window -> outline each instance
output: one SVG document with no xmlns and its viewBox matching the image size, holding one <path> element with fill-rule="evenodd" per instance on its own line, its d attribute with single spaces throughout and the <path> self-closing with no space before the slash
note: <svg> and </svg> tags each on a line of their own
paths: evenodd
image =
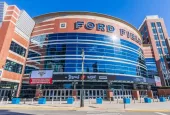
<svg viewBox="0 0 170 115">
<path fill-rule="evenodd" d="M 157 33 L 156 29 L 152 29 L 153 33 L 153 34 L 157 34 Z"/>
<path fill-rule="evenodd" d="M 163 32 L 162 28 L 158 28 L 158 32 L 160 33 L 164 33 Z"/>
<path fill-rule="evenodd" d="M 163 34 L 160 34 L 161 41 L 162 40 L 164 40 L 165 39 Z"/>
<path fill-rule="evenodd" d="M 6 60 L 5 69 L 4 67 L 5 70 L 17 73 L 21 74 L 22 70 L 23 65 L 22 67 L 22 65 L 12 61 L 8 60 Z"/>
<path fill-rule="evenodd" d="M 163 54 L 162 50 L 163 49 L 159 48 L 158 49 L 159 54 Z"/>
<path fill-rule="evenodd" d="M 26 49 L 19 45 L 13 41 L 12 41 L 10 46 L 10 50 L 24 57 L 25 57 Z"/>
<path fill-rule="evenodd" d="M 156 46 L 159 47 L 160 47 L 160 42 L 158 41 L 156 41 Z"/>
<path fill-rule="evenodd" d="M 151 27 L 155 28 L 153 27 L 155 27 L 155 23 L 153 21 L 151 24 Z"/>
<path fill-rule="evenodd" d="M 157 26 L 160 27 L 161 27 L 161 23 L 159 22 L 157 22 Z"/>
<path fill-rule="evenodd" d="M 147 29 L 145 25 L 144 28 L 144 32 L 148 30 Z"/>
<path fill-rule="evenodd" d="M 168 49 L 166 48 L 164 48 L 164 53 L 167 54 L 168 54 Z"/>
<path fill-rule="evenodd" d="M 158 35 L 154 35 L 154 39 L 157 40 L 158 40 Z"/>
<path fill-rule="evenodd" d="M 162 41 L 162 45 L 165 46 L 166 46 L 166 42 L 164 41 Z"/>
</svg>

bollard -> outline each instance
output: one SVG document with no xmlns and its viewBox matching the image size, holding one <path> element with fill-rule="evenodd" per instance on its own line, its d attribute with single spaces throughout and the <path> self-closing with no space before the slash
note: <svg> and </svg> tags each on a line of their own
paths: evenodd
<svg viewBox="0 0 170 115">
<path fill-rule="evenodd" d="M 8 104 L 9 98 L 7 98 L 7 100 L 6 104 Z"/>
<path fill-rule="evenodd" d="M 142 103 L 142 97 L 140 97 L 140 103 Z"/>
<path fill-rule="evenodd" d="M 135 102 L 135 97 L 134 99 L 134 104 Z"/>
<path fill-rule="evenodd" d="M 52 100 L 51 104 L 53 104 L 53 97 Z"/>
<path fill-rule="evenodd" d="M 26 104 L 26 98 L 24 98 L 24 104 Z"/>
<path fill-rule="evenodd" d="M 117 103 L 119 103 L 119 100 L 117 96 Z"/>
<path fill-rule="evenodd" d="M 33 104 L 34 100 L 32 97 L 32 103 L 30 104 Z"/>
<path fill-rule="evenodd" d="M 1 99 L 1 105 L 3 102 L 4 98 Z"/>
<path fill-rule="evenodd" d="M 91 98 L 89 98 L 89 104 L 91 104 Z"/>
<path fill-rule="evenodd" d="M 158 95 L 157 97 L 157 102 L 159 102 Z"/>
<path fill-rule="evenodd" d="M 153 102 L 155 102 L 154 96 L 152 99 L 153 99 Z"/>
<path fill-rule="evenodd" d="M 59 104 L 61 104 L 61 96 L 60 99 Z"/>
<path fill-rule="evenodd" d="M 109 98 L 110 103 L 111 105 L 111 98 Z"/>
</svg>

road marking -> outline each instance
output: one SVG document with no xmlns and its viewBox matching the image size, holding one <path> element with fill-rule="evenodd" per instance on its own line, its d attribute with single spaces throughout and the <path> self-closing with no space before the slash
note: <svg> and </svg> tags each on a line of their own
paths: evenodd
<svg viewBox="0 0 170 115">
<path fill-rule="evenodd" d="M 93 111 L 87 111 L 87 114 L 85 115 L 122 115 L 122 114 L 115 112 L 116 113 L 110 112 L 105 112 Z"/>
<path fill-rule="evenodd" d="M 158 112 L 154 112 L 157 114 L 162 115 L 169 115 L 167 114 Z"/>
</svg>

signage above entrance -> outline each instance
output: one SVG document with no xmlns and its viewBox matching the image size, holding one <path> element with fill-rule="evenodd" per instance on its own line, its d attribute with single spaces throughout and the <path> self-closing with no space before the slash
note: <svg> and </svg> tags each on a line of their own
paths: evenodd
<svg viewBox="0 0 170 115">
<path fill-rule="evenodd" d="M 86 23 L 83 21 L 78 21 L 74 23 L 74 29 L 76 30 L 82 28 L 86 29 L 87 30 L 91 30 L 96 29 L 96 31 L 98 31 L 112 33 L 115 31 L 115 27 L 111 25 L 108 25 L 101 23 L 88 22 Z M 125 37 L 129 38 L 134 41 L 140 45 L 142 44 L 142 43 L 141 39 L 137 37 L 138 36 L 124 29 L 121 28 L 119 29 L 120 33 L 119 32 L 120 36 L 127 36 Z"/>
<path fill-rule="evenodd" d="M 79 29 L 80 28 L 84 25 L 84 28 L 88 30 L 92 30 L 92 29 L 96 28 L 97 31 L 103 31 L 104 33 L 104 31 L 112 33 L 113 31 L 114 33 L 115 28 L 111 25 L 107 25 L 100 23 L 95 24 L 92 22 L 87 22 L 86 24 L 82 21 L 78 21 L 76 22 L 75 23 L 75 29 Z"/>
</svg>

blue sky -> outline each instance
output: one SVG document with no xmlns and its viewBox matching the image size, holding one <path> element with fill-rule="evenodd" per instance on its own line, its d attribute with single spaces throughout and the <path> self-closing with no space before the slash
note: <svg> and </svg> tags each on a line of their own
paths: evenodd
<svg viewBox="0 0 170 115">
<path fill-rule="evenodd" d="M 24 9 L 32 17 L 51 12 L 66 11 L 85 11 L 96 12 L 105 14 L 120 18 L 130 23 L 136 27 L 137 28 L 139 27 L 146 15 L 158 15 L 164 19 L 167 29 L 169 35 L 170 37 L 170 0 L 2 0 L 8 3 L 6 4 L 13 4 L 17 5 L 20 9 Z"/>
</svg>

